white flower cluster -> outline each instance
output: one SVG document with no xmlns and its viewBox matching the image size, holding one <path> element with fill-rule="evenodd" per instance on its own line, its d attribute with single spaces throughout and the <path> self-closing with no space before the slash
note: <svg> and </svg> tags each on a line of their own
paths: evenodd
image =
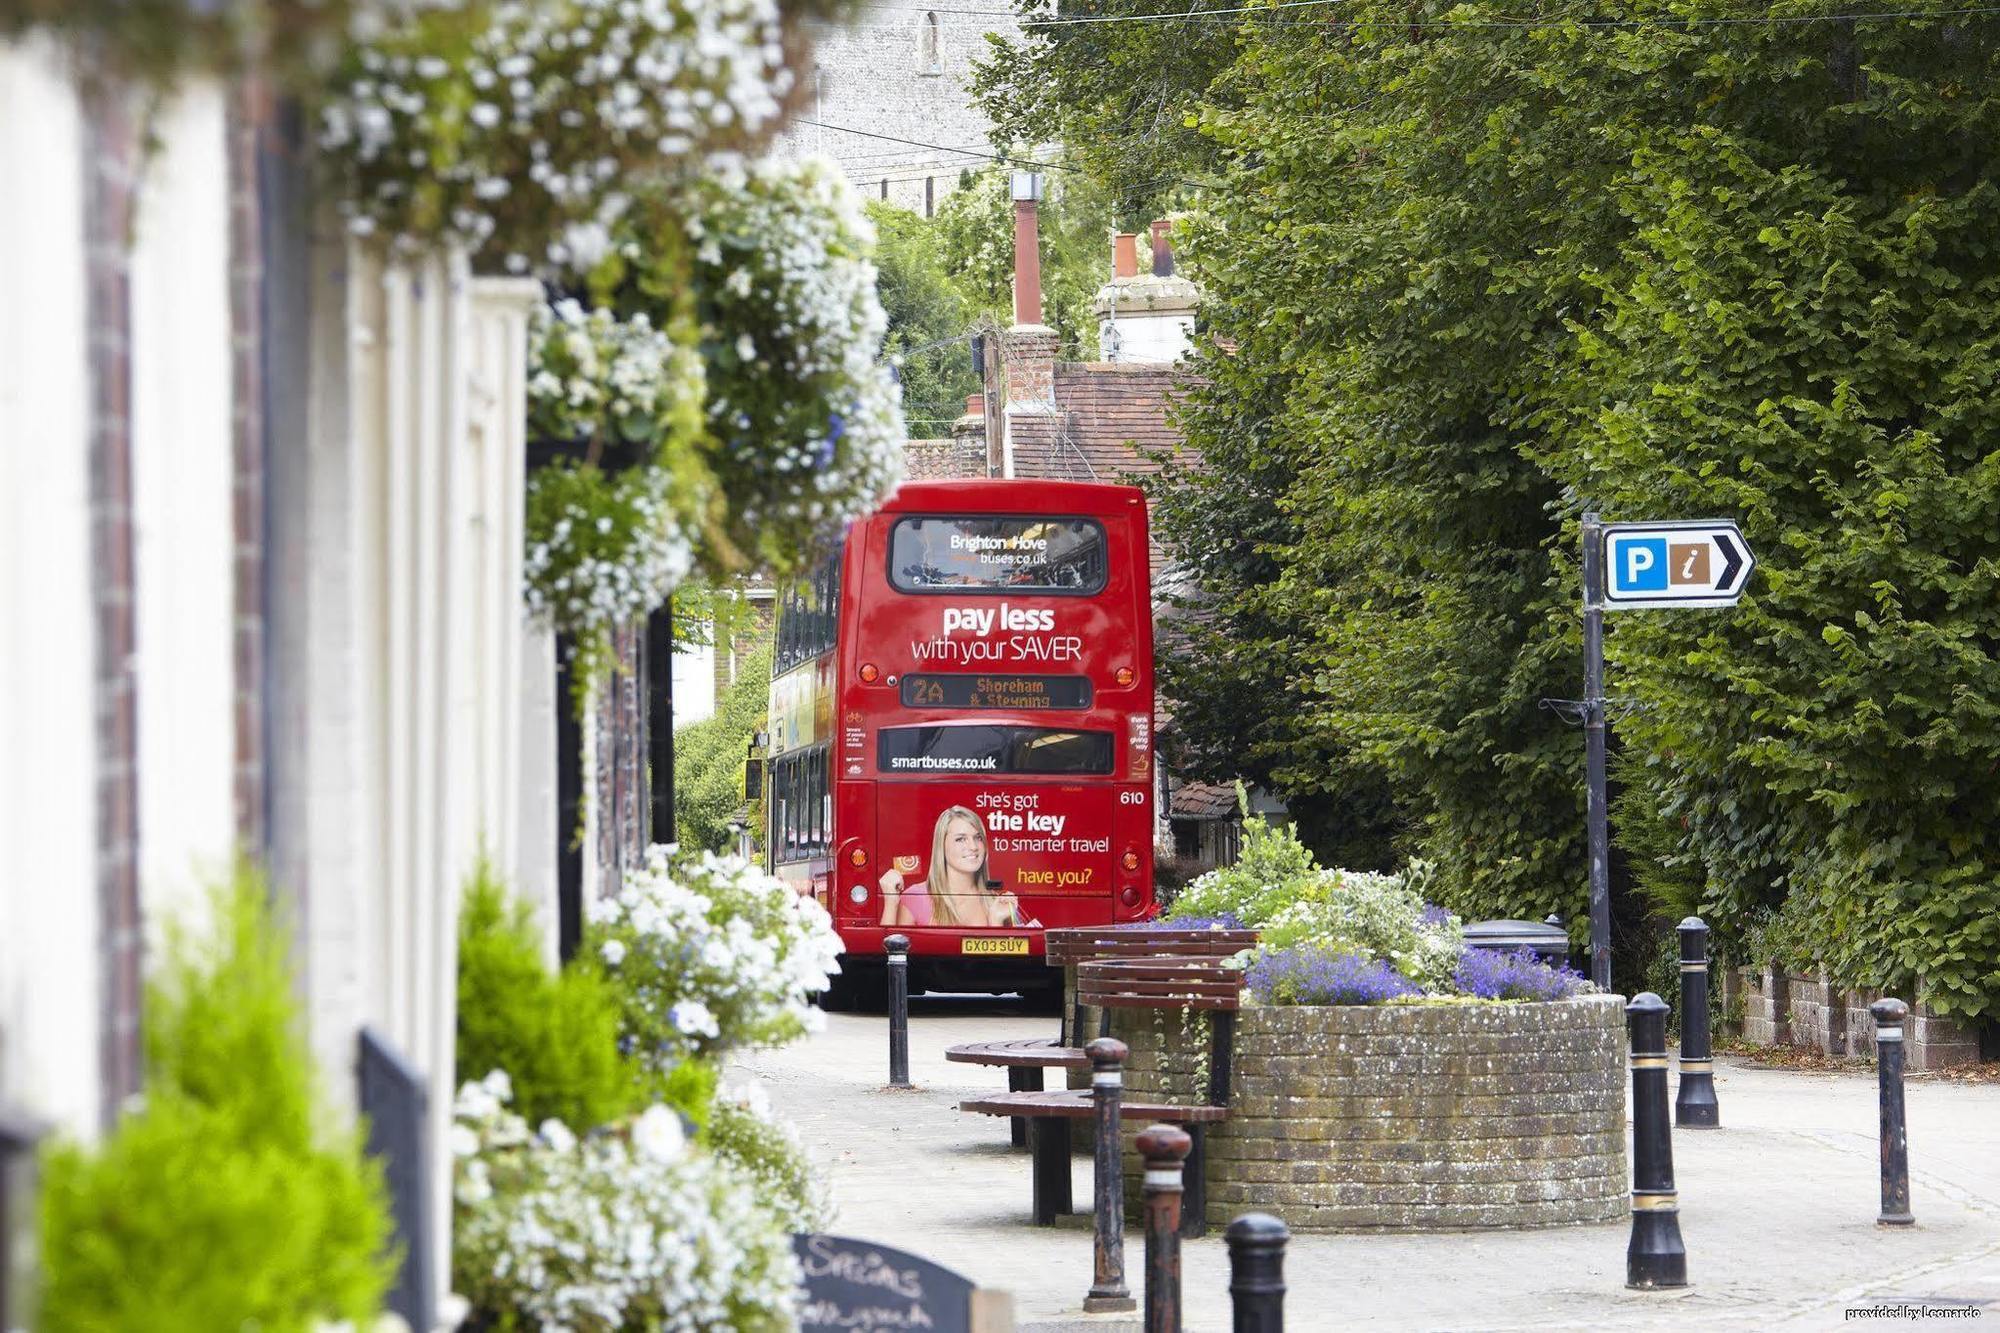
<svg viewBox="0 0 2000 1333">
<path fill-rule="evenodd" d="M 345 164 L 349 176 L 346 207 L 354 231 L 386 233 L 411 244 L 455 239 L 475 251 L 487 245 L 516 273 L 544 264 L 585 269 L 607 250 L 636 172 L 672 169 L 695 172 L 726 167 L 775 128 L 793 82 L 777 0 L 559 0 L 555 3 L 495 3 L 488 23 L 467 42 L 457 35 L 458 16 L 386 25 L 376 39 L 358 47 L 322 107 L 319 142 Z"/>
<path fill-rule="evenodd" d="M 796 551 L 872 506 L 900 477 L 904 433 L 899 387 L 878 359 L 886 325 L 869 259 L 874 233 L 842 175 L 825 161 L 759 164 L 731 187 L 711 189 L 688 221 L 706 336 L 720 335 L 708 356 L 708 422 L 720 450 L 714 462 L 738 530 L 769 550 Z"/>
<path fill-rule="evenodd" d="M 1296 897 L 1260 928 L 1260 944 L 1266 951 L 1305 945 L 1336 953 L 1353 953 L 1380 958 L 1413 981 L 1432 989 L 1447 989 L 1463 945 L 1463 925 L 1455 915 L 1427 904 L 1406 875 L 1321 868 Z"/>
<path fill-rule="evenodd" d="M 677 404 L 700 402 L 703 370 L 697 350 L 678 346 L 642 312 L 622 321 L 607 308 L 585 309 L 577 300 L 569 299 L 538 305 L 531 318 L 527 393 L 530 435 L 539 439 L 653 442 L 667 429 L 667 421 Z"/>
<path fill-rule="evenodd" d="M 594 643 L 604 639 L 614 627 L 651 613 L 688 576 L 693 564 L 693 545 L 669 502 L 667 473 L 658 468 L 641 466 L 609 479 L 595 469 L 558 466 L 536 469 L 528 483 L 524 584 L 528 613 L 537 623 Z"/>
<path fill-rule="evenodd" d="M 838 969 L 840 941 L 824 908 L 742 858 L 709 853 L 673 858 L 667 848 L 655 846 L 640 869 L 626 873 L 620 893 L 590 904 L 586 951 L 617 981 L 624 1012 L 624 1034 L 638 1058 L 664 1073 L 685 1059 L 729 1049 L 783 1043 L 818 1028 L 823 1017 L 810 1001 Z"/>
<path fill-rule="evenodd" d="M 579 1137 L 558 1121 L 548 1121 L 534 1134 L 507 1106 L 512 1097 L 504 1072 L 463 1087 L 455 1105 L 456 1198 L 455 1283 L 481 1313 L 514 1326 L 593 1333 L 642 1328 L 694 1333 L 792 1328 L 798 1272 L 784 1219 L 759 1201 L 755 1180 L 730 1163 L 690 1145 L 678 1114 L 663 1105 L 650 1108 L 628 1126 Z"/>
</svg>

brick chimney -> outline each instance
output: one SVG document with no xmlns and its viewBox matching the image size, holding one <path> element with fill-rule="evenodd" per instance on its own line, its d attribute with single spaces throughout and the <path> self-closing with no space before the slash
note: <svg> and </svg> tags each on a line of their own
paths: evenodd
<svg viewBox="0 0 2000 1333">
<path fill-rule="evenodd" d="M 1014 477 L 1014 450 L 1017 434 L 1035 438 L 1052 429 L 1057 410 L 1054 387 L 1058 335 L 1042 323 L 1037 208 L 1043 185 L 1039 173 L 1016 172 L 1012 178 L 1016 215 L 1016 259 L 1014 279 L 1014 326 L 1003 333 L 1002 354 L 1006 391 L 999 475 Z"/>
<path fill-rule="evenodd" d="M 1186 354 L 1200 292 L 1191 281 L 1175 273 L 1168 220 L 1158 220 L 1150 224 L 1151 272 L 1137 273 L 1136 234 L 1114 235 L 1112 277 L 1095 296 L 1092 307 L 1099 319 L 1100 351 L 1105 362 L 1171 364 Z"/>
<path fill-rule="evenodd" d="M 1012 175 L 1015 222 L 1014 322 L 1016 326 L 1042 325 L 1041 276 L 1039 260 L 1038 202 L 1042 192 L 1041 178 L 1038 173 L 1016 172 Z"/>
</svg>

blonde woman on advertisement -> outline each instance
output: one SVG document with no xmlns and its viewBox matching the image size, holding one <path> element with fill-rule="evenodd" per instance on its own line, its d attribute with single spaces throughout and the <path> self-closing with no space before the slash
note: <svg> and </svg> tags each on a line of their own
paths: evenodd
<svg viewBox="0 0 2000 1333">
<path fill-rule="evenodd" d="M 900 857 L 880 878 L 884 906 L 882 926 L 936 926 L 966 928 L 1038 927 L 1039 921 L 1023 920 L 1014 894 L 992 891 L 999 886 L 989 878 L 986 826 L 976 813 L 962 805 L 945 808 L 935 825 L 928 877 L 915 887 L 905 887 L 905 873 L 916 870 L 913 859 Z"/>
</svg>

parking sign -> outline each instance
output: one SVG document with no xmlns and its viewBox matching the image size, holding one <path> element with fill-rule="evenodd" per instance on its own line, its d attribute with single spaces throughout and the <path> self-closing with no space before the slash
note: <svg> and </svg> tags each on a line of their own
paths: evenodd
<svg viewBox="0 0 2000 1333">
<path fill-rule="evenodd" d="M 1608 610 L 1677 607 L 1724 607 L 1737 603 L 1756 563 L 1736 524 L 1728 520 L 1695 520 L 1604 525 L 1605 569 L 1604 607 Z"/>
</svg>

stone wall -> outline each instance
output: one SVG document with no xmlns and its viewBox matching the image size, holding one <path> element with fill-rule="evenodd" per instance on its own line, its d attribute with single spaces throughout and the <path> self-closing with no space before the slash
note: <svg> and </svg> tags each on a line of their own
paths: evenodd
<svg viewBox="0 0 2000 1333">
<path fill-rule="evenodd" d="M 1244 1008 L 1237 1016 L 1230 1120 L 1209 1130 L 1208 1223 L 1214 1227 L 1252 1209 L 1274 1213 L 1296 1230 L 1415 1230 L 1530 1227 L 1615 1221 L 1627 1213 L 1625 1024 L 1621 997 L 1595 996 L 1556 1004 Z M 1114 1018 L 1117 1034 L 1131 1046 L 1127 1096 L 1186 1100 L 1206 1082 L 1207 1019 L 1123 1011 Z M 1130 1141 L 1143 1126 L 1130 1124 L 1126 1155 L 1128 1201 L 1140 1197 L 1139 1160 Z"/>
<path fill-rule="evenodd" d="M 813 63 L 804 73 L 806 98 L 793 125 L 773 145 L 773 155 L 786 158 L 830 156 L 864 198 L 887 200 L 928 217 L 960 183 L 961 173 L 1009 169 L 993 160 L 990 122 L 971 94 L 972 64 L 989 53 L 988 33 L 1017 39 L 1022 31 L 1012 6 L 1000 0 L 961 0 L 935 11 L 894 0 L 871 0 L 845 22 L 812 24 Z"/>
<path fill-rule="evenodd" d="M 1800 974 L 1773 967 L 1734 969 L 1724 975 L 1723 1014 L 1732 1015 L 1735 997 L 1742 996 L 1739 1036 L 1755 1045 L 1796 1045 L 1814 1049 L 1828 1055 L 1873 1058 L 1875 1023 L 1867 1007 L 1882 995 L 1874 990 L 1841 988 L 1823 974 Z M 1974 1026 L 1933 1014 L 1926 1005 L 1914 1004 L 1906 1028 L 1907 1067 L 1914 1072 L 1935 1070 L 1980 1059 L 1979 1033 Z"/>
</svg>

